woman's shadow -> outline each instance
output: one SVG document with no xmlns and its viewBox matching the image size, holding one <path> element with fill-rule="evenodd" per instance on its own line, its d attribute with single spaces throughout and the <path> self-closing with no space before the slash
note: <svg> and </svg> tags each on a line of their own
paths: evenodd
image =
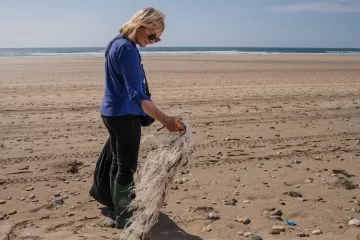
<svg viewBox="0 0 360 240">
<path fill-rule="evenodd" d="M 176 223 L 166 215 L 160 211 L 159 215 L 158 222 L 153 226 L 151 231 L 147 235 L 145 239 L 148 240 L 182 240 L 204 240 L 203 238 L 193 235 L 186 233 L 185 231 L 178 227 Z M 103 215 L 108 216 L 109 212 L 109 209 L 105 207 L 101 209 Z"/>
<path fill-rule="evenodd" d="M 160 212 L 158 222 L 153 227 L 148 237 L 149 240 L 162 240 L 166 239 L 179 240 L 203 240 L 203 238 L 193 235 L 191 235 L 187 233 L 183 230 L 171 219 L 166 215 Z"/>
</svg>

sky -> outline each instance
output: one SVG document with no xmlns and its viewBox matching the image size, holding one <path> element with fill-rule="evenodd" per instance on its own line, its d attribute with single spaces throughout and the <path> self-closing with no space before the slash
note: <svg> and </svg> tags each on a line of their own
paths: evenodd
<svg viewBox="0 0 360 240">
<path fill-rule="evenodd" d="M 129 19 L 138 10 L 145 7 L 155 7 L 166 15 L 166 28 L 162 36 L 162 41 L 152 46 L 161 47 L 337 47 L 360 48 L 360 0 L 191 0 L 154 0 L 150 1 L 140 0 L 132 1 L 112 0 L 0 0 L 0 48 L 53 47 L 104 47 L 118 32 L 119 27 Z"/>
</svg>

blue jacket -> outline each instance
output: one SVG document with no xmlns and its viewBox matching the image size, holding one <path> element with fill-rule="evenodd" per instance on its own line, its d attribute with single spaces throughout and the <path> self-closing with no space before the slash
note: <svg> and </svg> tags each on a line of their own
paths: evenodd
<svg viewBox="0 0 360 240">
<path fill-rule="evenodd" d="M 145 113 L 142 109 L 141 104 L 141 100 L 151 100 L 145 93 L 144 74 L 141 63 L 140 55 L 136 46 L 134 43 L 124 38 L 119 34 L 107 45 L 105 57 L 105 72 L 104 93 L 100 110 L 100 114 L 104 116 L 120 116 L 128 114 L 139 115 L 145 115 Z"/>
</svg>

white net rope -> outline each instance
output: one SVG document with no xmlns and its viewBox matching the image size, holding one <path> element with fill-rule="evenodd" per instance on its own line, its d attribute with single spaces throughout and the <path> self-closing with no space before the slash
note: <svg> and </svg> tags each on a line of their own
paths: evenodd
<svg viewBox="0 0 360 240">
<path fill-rule="evenodd" d="M 160 210 L 167 200 L 170 187 L 175 175 L 179 168 L 186 165 L 189 159 L 191 148 L 193 144 L 192 134 L 189 124 L 183 121 L 182 123 L 185 127 L 184 131 L 173 133 L 169 133 L 169 137 L 155 150 L 150 152 L 145 162 L 142 166 L 138 173 L 139 180 L 135 187 L 131 190 L 136 194 L 136 198 L 130 204 L 129 209 L 134 209 L 134 214 L 129 220 L 129 224 L 119 238 L 130 240 L 137 240 L 144 239 L 145 235 L 150 232 L 153 225 L 157 223 Z"/>
</svg>

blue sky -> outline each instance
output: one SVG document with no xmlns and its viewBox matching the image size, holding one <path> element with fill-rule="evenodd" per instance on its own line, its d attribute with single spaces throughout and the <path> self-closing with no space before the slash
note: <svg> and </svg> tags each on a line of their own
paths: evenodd
<svg viewBox="0 0 360 240">
<path fill-rule="evenodd" d="M 104 47 L 113 36 L 117 34 L 120 25 L 126 21 L 140 8 L 151 6 L 163 11 L 166 16 L 166 29 L 162 37 L 162 42 L 153 46 L 200 46 L 263 47 L 355 47 L 360 48 L 360 0 L 213 0 L 183 0 L 179 1 L 169 0 L 154 0 L 150 1 L 138 0 L 132 2 L 121 0 L 63 0 L 59 1 L 51 0 L 0 0 L 0 48 L 15 47 Z"/>
</svg>

